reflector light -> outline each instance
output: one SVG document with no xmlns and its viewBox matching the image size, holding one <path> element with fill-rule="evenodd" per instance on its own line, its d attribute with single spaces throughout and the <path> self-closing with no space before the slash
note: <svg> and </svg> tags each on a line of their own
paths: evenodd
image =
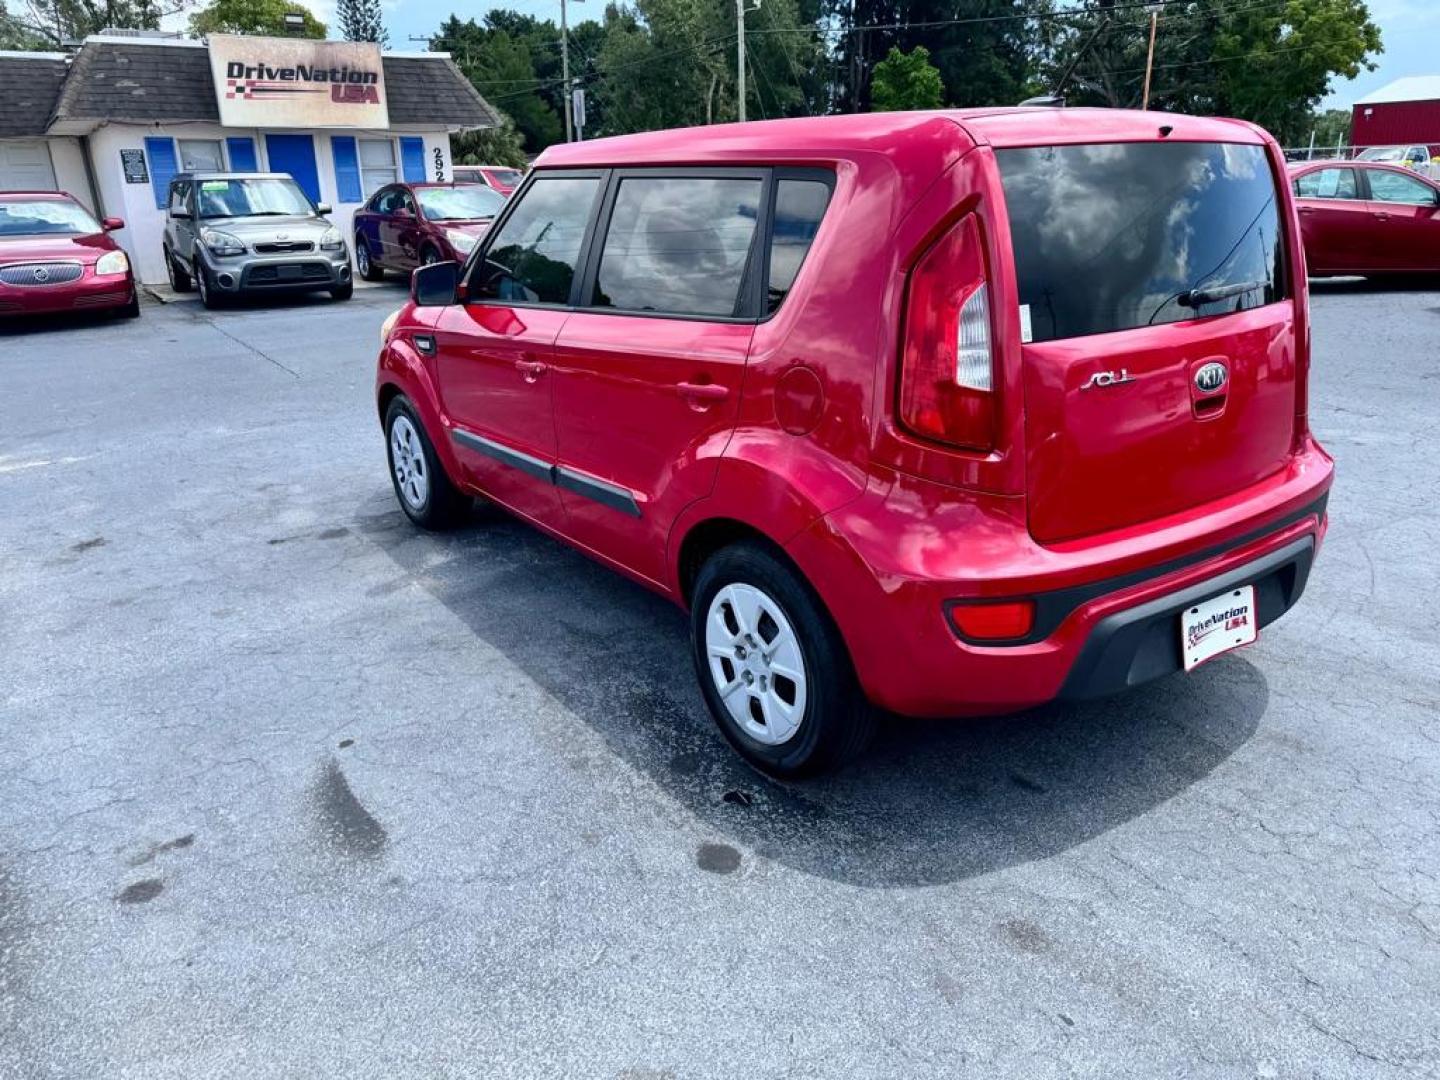
<svg viewBox="0 0 1440 1080">
<path fill-rule="evenodd" d="M 949 606 L 948 614 L 953 626 L 963 638 L 980 641 L 992 640 L 997 641 L 1025 637 L 1034 625 L 1035 603 L 1030 600 L 1000 602 L 956 603 Z"/>
</svg>

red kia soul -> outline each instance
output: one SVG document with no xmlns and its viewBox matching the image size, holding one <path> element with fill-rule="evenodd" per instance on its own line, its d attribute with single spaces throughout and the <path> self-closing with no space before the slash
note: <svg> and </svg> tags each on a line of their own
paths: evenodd
<svg viewBox="0 0 1440 1080">
<path fill-rule="evenodd" d="M 1310 333 L 1300 237 L 1279 147 L 1249 123 L 1144 112 L 1008 109 L 839 116 L 652 133 L 549 148 L 469 260 L 417 270 L 410 303 L 386 323 L 376 385 L 395 489 L 404 512 L 424 528 L 454 523 L 472 496 L 484 496 L 689 609 L 699 685 L 724 735 L 752 763 L 781 776 L 832 768 L 862 747 L 878 708 L 926 717 L 992 714 L 1113 693 L 1195 665 L 1246 643 L 1298 601 L 1325 531 L 1332 463 L 1306 422 Z"/>
</svg>

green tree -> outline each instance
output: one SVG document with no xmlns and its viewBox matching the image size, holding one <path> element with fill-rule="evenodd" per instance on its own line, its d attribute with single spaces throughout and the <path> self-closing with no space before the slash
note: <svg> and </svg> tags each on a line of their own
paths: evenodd
<svg viewBox="0 0 1440 1080">
<path fill-rule="evenodd" d="M 1314 135 L 1314 144 L 1317 156 L 1324 156 L 1321 152 L 1327 149 L 1333 151 L 1336 146 L 1349 144 L 1351 137 L 1352 111 L 1348 109 L 1325 109 L 1313 113 L 1310 122 L 1310 129 Z M 1309 146 L 1310 136 L 1306 135 L 1297 145 Z"/>
<path fill-rule="evenodd" d="M 875 65 L 871 83 L 872 106 L 876 111 L 891 111 L 936 108 L 943 103 L 944 86 L 939 72 L 929 61 L 929 51 L 923 46 L 915 46 L 908 54 L 892 46 L 885 59 Z"/>
<path fill-rule="evenodd" d="M 346 41 L 373 42 L 382 45 L 388 44 L 388 32 L 384 26 L 381 0 L 338 0 L 336 7 L 336 20 L 343 37 Z"/>
<path fill-rule="evenodd" d="M 19 14 L 11 16 L 21 29 L 33 37 L 42 48 L 56 48 L 66 42 L 78 40 L 107 28 L 158 29 L 163 11 L 156 0 L 28 0 Z"/>
<path fill-rule="evenodd" d="M 321 39 L 326 36 L 327 28 L 311 11 L 290 0 L 215 0 L 210 5 L 193 13 L 189 21 L 190 31 L 194 36 L 205 36 L 216 33 L 242 34 L 261 34 L 287 36 L 292 33 L 286 28 L 284 17 L 289 12 L 301 12 L 304 17 L 303 37 Z"/>
<path fill-rule="evenodd" d="M 1261 124 L 1288 145 L 1308 139 L 1311 114 L 1328 91 L 1332 77 L 1352 77 L 1374 66 L 1371 56 L 1382 50 L 1381 37 L 1363 0 L 1278 0 L 1272 3 L 1239 5 L 1221 0 L 1173 0 L 1165 6 L 1158 25 L 1150 107 L 1181 112 L 1235 116 Z M 1065 20 L 1046 64 L 1051 81 L 1068 71 L 1071 75 L 1064 91 L 1069 103 L 1138 108 L 1141 101 L 1150 17 L 1133 6 L 1116 7 L 1112 0 L 1088 0 L 1078 18 Z"/>
<path fill-rule="evenodd" d="M 47 43 L 44 38 L 26 25 L 21 18 L 8 12 L 4 3 L 0 0 L 0 50 L 30 51 L 44 49 Z"/>
<path fill-rule="evenodd" d="M 463 22 L 452 16 L 432 40 L 432 48 L 451 53 L 458 66 L 487 100 L 511 118 L 527 152 L 535 153 L 563 137 L 562 120 L 543 91 L 547 84 L 537 76 L 530 46 L 525 40 L 517 40 L 508 32 L 469 20 Z"/>
<path fill-rule="evenodd" d="M 451 140 L 452 161 L 457 164 L 487 164 L 504 165 L 524 170 L 527 163 L 522 137 L 507 116 L 500 126 L 452 135 Z"/>
</svg>

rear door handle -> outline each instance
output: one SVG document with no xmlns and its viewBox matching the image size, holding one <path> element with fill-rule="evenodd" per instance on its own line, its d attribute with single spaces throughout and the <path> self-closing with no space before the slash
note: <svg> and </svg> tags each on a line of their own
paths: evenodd
<svg viewBox="0 0 1440 1080">
<path fill-rule="evenodd" d="M 1390 220 L 1391 216 L 1389 213 L 1379 212 L 1375 212 L 1373 216 L 1378 220 L 1382 221 L 1386 221 Z"/>
<path fill-rule="evenodd" d="M 1316 208 L 1303 206 L 1298 208 L 1298 212 L 1301 214 L 1312 214 L 1316 212 Z"/>
<path fill-rule="evenodd" d="M 722 385 L 713 383 L 702 383 L 682 382 L 677 385 L 677 389 L 681 396 L 697 401 L 708 402 L 717 402 L 724 399 L 729 393 L 728 388 Z"/>
</svg>

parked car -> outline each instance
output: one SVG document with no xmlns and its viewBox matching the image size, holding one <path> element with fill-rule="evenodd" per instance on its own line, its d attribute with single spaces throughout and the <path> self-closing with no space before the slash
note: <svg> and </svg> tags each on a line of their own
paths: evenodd
<svg viewBox="0 0 1440 1080">
<path fill-rule="evenodd" d="M 124 227 L 123 219 L 112 217 L 99 221 L 66 192 L 0 192 L 0 315 L 33 314 L 105 309 L 129 318 L 140 315 L 138 296 L 128 256 L 110 234 Z"/>
<path fill-rule="evenodd" d="M 524 173 L 520 170 L 504 166 L 486 165 L 472 166 L 458 165 L 452 167 L 452 175 L 456 182 L 484 184 L 504 196 L 509 196 L 523 181 Z"/>
<path fill-rule="evenodd" d="M 1290 175 L 1302 231 L 1308 272 L 1315 276 L 1440 272 L 1440 185 L 1398 165 L 1339 161 L 1321 161 L 1291 165 Z"/>
<path fill-rule="evenodd" d="M 183 293 L 197 287 L 204 306 L 211 309 L 245 293 L 327 291 L 337 300 L 349 299 L 353 291 L 349 253 L 344 237 L 325 217 L 332 209 L 326 204 L 314 204 L 288 173 L 180 173 L 171 180 L 163 239 L 163 255 L 172 288 Z"/>
<path fill-rule="evenodd" d="M 380 280 L 387 269 L 408 272 L 416 267 L 446 260 L 464 260 L 506 202 L 503 196 L 479 184 L 414 183 L 388 185 L 378 191 L 353 218 L 355 255 L 358 272 L 366 280 Z"/>
<path fill-rule="evenodd" d="M 1325 531 L 1332 463 L 1307 426 L 1309 316 L 1296 219 L 1280 147 L 1259 128 L 1237 121 L 1143 112 L 1033 108 L 835 116 L 652 133 L 549 148 L 470 259 L 417 270 L 410 302 L 385 325 L 375 388 L 400 508 L 422 528 L 452 524 L 480 494 L 689 609 L 695 667 L 705 700 L 725 737 L 759 768 L 786 775 L 833 767 L 863 744 L 877 707 L 922 717 L 991 714 L 1122 691 L 1244 645 L 1298 601 Z"/>
<path fill-rule="evenodd" d="M 1355 161 L 1376 162 L 1398 164 L 1417 169 L 1429 165 L 1431 157 L 1428 145 L 1368 147 L 1356 155 Z"/>
</svg>

